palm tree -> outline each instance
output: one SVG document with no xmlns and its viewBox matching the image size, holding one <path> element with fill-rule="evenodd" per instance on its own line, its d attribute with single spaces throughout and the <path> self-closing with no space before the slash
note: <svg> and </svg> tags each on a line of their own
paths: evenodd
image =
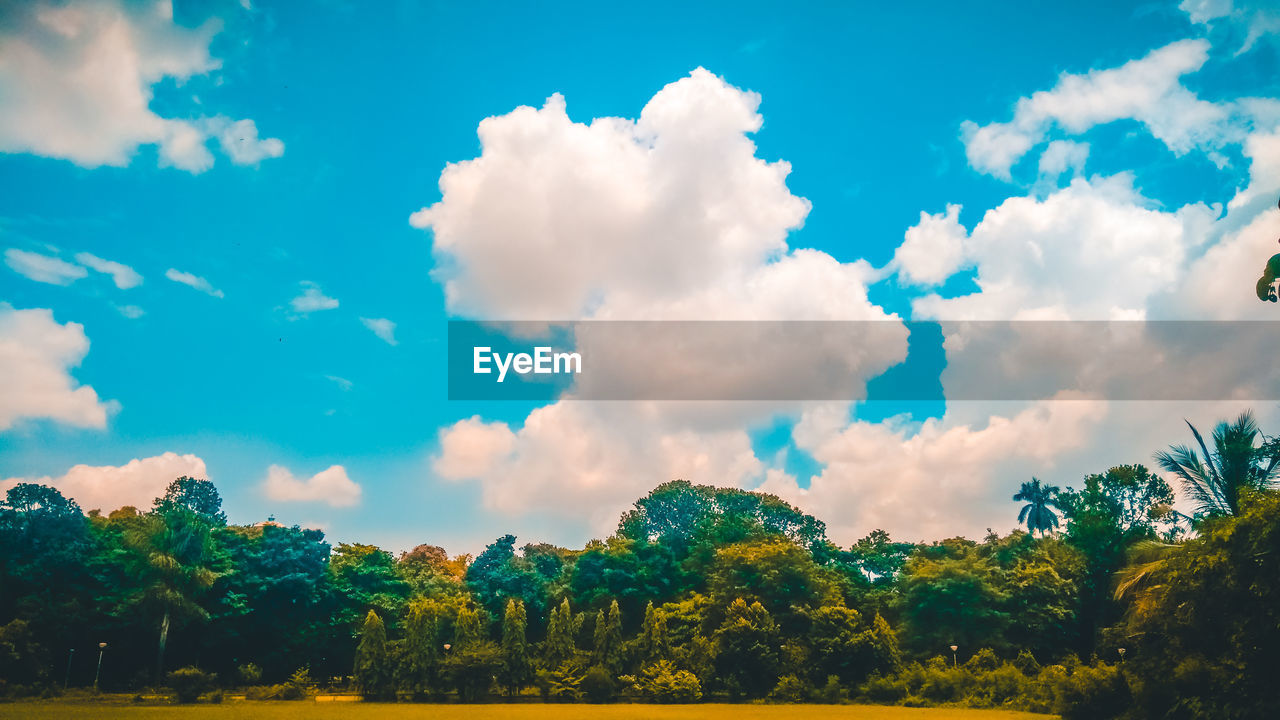
<svg viewBox="0 0 1280 720">
<path fill-rule="evenodd" d="M 1263 489 L 1273 485 L 1279 469 L 1280 454 L 1272 443 L 1258 447 L 1257 441 L 1262 437 L 1251 411 L 1244 411 L 1234 422 L 1220 421 L 1212 433 L 1214 449 L 1211 453 L 1196 426 L 1186 421 L 1203 456 L 1187 445 L 1176 445 L 1155 454 L 1156 461 L 1164 470 L 1177 476 L 1187 494 L 1196 501 L 1198 514 L 1203 517 L 1230 516 L 1237 514 L 1242 491 L 1248 489 Z"/>
<path fill-rule="evenodd" d="M 1022 483 L 1020 490 L 1012 499 L 1026 502 L 1017 518 L 1019 523 L 1025 522 L 1032 536 L 1038 531 L 1043 536 L 1051 530 L 1056 529 L 1059 524 L 1058 516 L 1052 508 L 1057 507 L 1058 486 L 1044 485 L 1037 479 L 1033 477 L 1031 481 Z"/>
</svg>

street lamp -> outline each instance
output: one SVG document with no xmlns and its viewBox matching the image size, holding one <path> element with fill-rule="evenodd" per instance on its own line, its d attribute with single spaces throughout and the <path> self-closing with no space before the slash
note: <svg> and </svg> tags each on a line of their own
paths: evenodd
<svg viewBox="0 0 1280 720">
<path fill-rule="evenodd" d="M 1126 651 L 1125 647 L 1121 647 L 1117 649 L 1121 663 L 1123 664 Z"/>
<path fill-rule="evenodd" d="M 443 644 L 443 649 L 447 652 L 451 649 L 452 645 L 448 643 Z"/>
<path fill-rule="evenodd" d="M 71 672 L 73 658 L 75 649 L 70 647 L 69 652 L 66 674 L 64 680 L 64 690 L 68 689 L 70 672 Z"/>
<path fill-rule="evenodd" d="M 100 651 L 97 666 L 95 673 L 94 687 L 94 691 L 97 692 L 99 687 L 99 681 L 103 655 L 107 646 L 107 642 L 100 642 L 98 645 Z"/>
<path fill-rule="evenodd" d="M 953 655 L 953 668 L 957 666 L 957 658 L 956 654 L 958 649 L 958 645 L 954 644 L 949 645 Z"/>
</svg>

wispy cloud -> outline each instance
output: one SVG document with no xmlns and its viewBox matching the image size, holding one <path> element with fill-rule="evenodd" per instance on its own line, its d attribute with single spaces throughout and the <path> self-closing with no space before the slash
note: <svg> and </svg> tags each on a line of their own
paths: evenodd
<svg viewBox="0 0 1280 720">
<path fill-rule="evenodd" d="M 100 273 L 111 275 L 114 283 L 120 289 L 127 289 L 135 287 L 142 283 L 142 276 L 131 267 L 118 262 L 107 260 L 86 252 L 82 252 L 75 255 L 75 260 L 82 265 Z"/>
<path fill-rule="evenodd" d="M 5 253 L 5 262 L 14 271 L 34 281 L 65 286 L 87 275 L 86 269 L 58 258 L 13 248 L 9 248 Z"/>
<path fill-rule="evenodd" d="M 360 322 L 382 340 L 394 346 L 399 344 L 394 335 L 396 323 L 384 318 L 367 318 L 361 317 Z"/>
<path fill-rule="evenodd" d="M 348 391 L 353 387 L 353 382 L 345 378 L 339 376 L 329 375 L 325 375 L 324 377 L 338 385 L 341 390 Z"/>
<path fill-rule="evenodd" d="M 326 296 L 321 290 L 318 284 L 305 280 L 301 284 L 303 290 L 302 294 L 292 299 L 290 304 L 294 311 L 301 314 L 306 314 L 312 312 L 336 309 L 339 305 L 339 300 Z"/>
<path fill-rule="evenodd" d="M 225 297 L 223 291 L 215 288 L 205 278 L 171 268 L 166 271 L 165 276 L 172 281 L 186 285 L 214 297 L 219 298 Z"/>
</svg>

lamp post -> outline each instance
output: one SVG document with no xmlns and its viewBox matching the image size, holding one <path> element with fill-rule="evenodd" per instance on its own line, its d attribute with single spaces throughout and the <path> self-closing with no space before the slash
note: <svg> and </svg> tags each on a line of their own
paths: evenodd
<svg viewBox="0 0 1280 720">
<path fill-rule="evenodd" d="M 953 668 L 957 666 L 957 656 L 956 654 L 958 649 L 958 645 L 954 644 L 949 645 L 953 655 Z"/>
<path fill-rule="evenodd" d="M 107 646 L 107 642 L 100 642 L 98 645 L 100 651 L 96 671 L 95 670 L 94 689 L 95 693 L 98 691 L 100 674 L 102 663 L 103 655 Z"/>
<path fill-rule="evenodd" d="M 72 666 L 72 663 L 75 649 L 70 647 L 69 652 L 66 674 L 64 678 L 64 691 L 69 687 L 69 678 Z"/>
<path fill-rule="evenodd" d="M 1123 646 L 1117 649 L 1121 664 L 1124 661 L 1126 650 Z"/>
<path fill-rule="evenodd" d="M 446 653 L 450 650 L 451 650 L 452 645 L 448 643 L 443 644 L 443 648 Z"/>
</svg>

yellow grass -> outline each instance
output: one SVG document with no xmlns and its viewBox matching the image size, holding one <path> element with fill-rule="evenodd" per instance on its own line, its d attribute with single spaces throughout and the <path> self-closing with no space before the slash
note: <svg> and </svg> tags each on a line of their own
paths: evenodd
<svg viewBox="0 0 1280 720">
<path fill-rule="evenodd" d="M 88 720 L 92 718 L 119 718 L 145 720 L 178 717 L 194 720 L 254 719 L 273 720 L 408 720 L 412 719 L 433 720 L 1051 720 L 1051 716 L 1000 710 L 924 709 L 866 705 L 741 705 L 707 704 L 675 706 L 622 704 L 606 705 L 509 704 L 451 705 L 295 701 L 290 702 L 227 701 L 220 705 L 167 706 L 62 701 L 0 703 L 0 717 L 15 720 Z"/>
</svg>

